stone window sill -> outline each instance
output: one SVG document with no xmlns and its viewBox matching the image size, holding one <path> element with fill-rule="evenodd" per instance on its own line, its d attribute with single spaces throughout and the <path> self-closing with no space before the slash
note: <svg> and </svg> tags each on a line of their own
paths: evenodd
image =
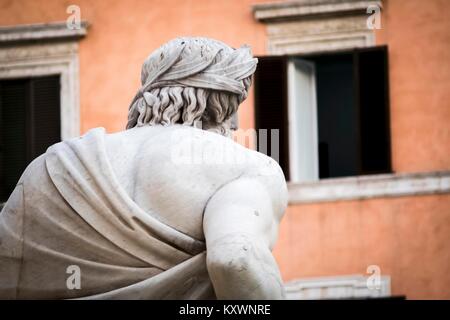
<svg viewBox="0 0 450 320">
<path fill-rule="evenodd" d="M 289 197 L 289 204 L 313 203 L 376 198 L 408 196 L 450 193 L 450 171 L 437 171 L 439 172 L 396 174 L 384 174 L 376 175 L 341 178 L 326 179 L 314 182 L 300 183 L 288 183 Z"/>
</svg>

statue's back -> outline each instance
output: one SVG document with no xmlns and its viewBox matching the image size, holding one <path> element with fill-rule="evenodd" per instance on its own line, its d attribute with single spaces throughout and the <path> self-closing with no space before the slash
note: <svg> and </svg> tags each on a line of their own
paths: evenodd
<svg viewBox="0 0 450 320">
<path fill-rule="evenodd" d="M 117 178 L 128 194 L 139 206 L 163 222 L 180 231 L 200 240 L 204 240 L 202 224 L 203 211 L 209 198 L 223 185 L 252 170 L 264 161 L 270 161 L 268 157 L 245 148 L 239 145 L 232 140 L 214 133 L 186 126 L 154 126 L 135 129 L 107 136 L 106 143 L 108 156 Z"/>
</svg>

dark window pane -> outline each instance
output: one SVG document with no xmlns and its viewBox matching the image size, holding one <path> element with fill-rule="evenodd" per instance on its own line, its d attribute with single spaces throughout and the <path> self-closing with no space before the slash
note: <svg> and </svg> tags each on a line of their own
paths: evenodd
<svg viewBox="0 0 450 320">
<path fill-rule="evenodd" d="M 25 80 L 0 81 L 0 163 L 0 201 L 6 201 L 16 184 L 27 164 L 26 126 L 26 112 L 28 101 L 28 82 Z"/>
<path fill-rule="evenodd" d="M 4 80 L 0 81 L 0 201 L 6 201 L 27 165 L 35 158 L 46 151 L 49 146 L 60 141 L 60 92 L 59 75 L 26 79 Z"/>
<path fill-rule="evenodd" d="M 32 137 L 33 141 L 32 146 L 32 158 L 34 158 L 45 152 L 49 146 L 60 141 L 60 93 L 59 95 L 60 89 L 59 76 L 52 76 L 33 79 L 33 104 L 32 108 L 33 120 L 33 130 Z"/>
<path fill-rule="evenodd" d="M 316 77 L 317 99 L 319 146 L 319 178 L 351 176 L 358 174 L 358 151 L 357 112 L 355 107 L 354 94 L 353 61 L 351 54 L 336 54 L 334 55 L 327 55 L 312 59 L 316 65 Z"/>
</svg>

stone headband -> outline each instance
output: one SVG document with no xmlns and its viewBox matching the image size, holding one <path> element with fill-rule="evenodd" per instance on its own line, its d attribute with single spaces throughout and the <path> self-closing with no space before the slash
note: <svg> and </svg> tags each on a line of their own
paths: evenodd
<svg viewBox="0 0 450 320">
<path fill-rule="evenodd" d="M 144 63 L 141 76 L 142 86 L 134 98 L 130 106 L 139 98 L 152 99 L 152 95 L 144 93 L 156 88 L 172 86 L 191 87 L 209 89 L 234 93 L 240 96 L 244 95 L 246 90 L 241 80 L 250 76 L 254 73 L 258 60 L 252 57 L 250 47 L 245 45 L 237 49 L 233 49 L 218 41 L 204 38 L 178 38 L 167 43 L 150 55 Z M 215 62 L 219 52 L 222 57 L 221 61 Z"/>
</svg>

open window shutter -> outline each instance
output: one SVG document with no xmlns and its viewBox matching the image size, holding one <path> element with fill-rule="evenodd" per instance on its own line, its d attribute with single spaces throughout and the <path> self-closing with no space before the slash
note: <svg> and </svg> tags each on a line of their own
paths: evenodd
<svg viewBox="0 0 450 320">
<path fill-rule="evenodd" d="M 255 100 L 255 125 L 256 129 L 268 129 L 268 139 L 267 144 L 270 156 L 270 149 L 271 143 L 279 143 L 279 159 L 277 159 L 284 172 L 286 179 L 289 179 L 288 135 L 287 116 L 287 59 L 284 57 L 259 57 L 258 67 L 257 67 L 254 78 Z M 279 129 L 279 141 L 271 141 L 270 129 Z"/>
<path fill-rule="evenodd" d="M 391 172 L 391 165 L 389 113 L 388 70 L 387 47 L 373 47 L 375 48 L 360 49 L 355 51 L 355 61 L 358 90 L 358 103 L 360 139 L 360 174 L 365 174 L 386 173 Z"/>
</svg>

